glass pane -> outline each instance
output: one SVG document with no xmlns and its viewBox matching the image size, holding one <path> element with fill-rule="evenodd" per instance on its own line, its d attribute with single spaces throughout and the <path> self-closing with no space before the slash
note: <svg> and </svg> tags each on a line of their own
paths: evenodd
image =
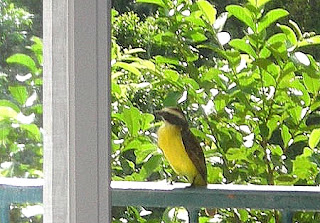
<svg viewBox="0 0 320 223">
<path fill-rule="evenodd" d="M 125 1 L 113 0 L 112 5 L 112 154 L 112 180 L 133 181 L 162 181 L 191 183 L 195 186 L 210 184 L 302 185 L 308 186 L 319 185 L 320 158 L 319 153 L 320 130 L 319 95 L 320 86 L 319 59 L 320 27 L 318 23 L 320 3 L 293 1 L 265 1 L 181 0 L 147 0 Z M 174 221 L 184 215 L 186 209 L 172 208 L 129 207 L 113 209 L 114 221 Z M 222 222 L 236 221 L 251 222 L 279 222 L 280 216 L 279 211 L 229 210 L 214 211 L 214 216 L 220 218 Z M 305 218 L 307 222 L 318 217 L 313 213 L 296 213 L 295 218 L 299 221 Z M 203 218 L 209 218 L 204 208 L 200 213 Z"/>
<path fill-rule="evenodd" d="M 0 177 L 1 191 L 5 196 L 1 202 L 1 222 L 8 222 L 10 208 L 10 222 L 42 222 L 42 205 L 30 205 L 41 201 L 42 189 L 29 191 L 28 185 L 40 186 L 38 181 L 31 182 L 12 178 L 43 178 L 42 165 L 42 100 L 42 0 L 27 1 L 13 0 L 0 0 Z M 22 204 L 18 202 L 23 195 L 30 204 Z M 19 192 L 14 192 L 14 188 L 20 188 Z"/>
</svg>

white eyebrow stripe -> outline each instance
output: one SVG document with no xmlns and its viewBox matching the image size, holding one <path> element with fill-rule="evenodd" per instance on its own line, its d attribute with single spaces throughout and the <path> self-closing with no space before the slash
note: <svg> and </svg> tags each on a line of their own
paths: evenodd
<svg viewBox="0 0 320 223">
<path fill-rule="evenodd" d="M 184 116 L 184 115 L 177 111 L 169 108 L 166 108 L 162 109 L 166 112 L 167 112 L 174 115 L 183 120 L 186 120 Z"/>
</svg>

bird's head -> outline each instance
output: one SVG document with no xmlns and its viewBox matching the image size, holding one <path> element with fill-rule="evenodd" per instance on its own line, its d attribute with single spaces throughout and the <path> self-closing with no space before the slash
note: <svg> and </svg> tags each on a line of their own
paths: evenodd
<svg viewBox="0 0 320 223">
<path fill-rule="evenodd" d="M 161 117 L 170 124 L 175 125 L 182 127 L 188 127 L 188 123 L 181 109 L 174 107 L 167 107 L 155 112 L 156 115 Z"/>
</svg>

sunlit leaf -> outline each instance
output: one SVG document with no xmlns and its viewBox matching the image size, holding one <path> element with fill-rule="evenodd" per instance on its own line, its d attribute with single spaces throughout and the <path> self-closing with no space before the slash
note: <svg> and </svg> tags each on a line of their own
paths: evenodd
<svg viewBox="0 0 320 223">
<path fill-rule="evenodd" d="M 213 167 L 212 165 L 208 165 L 208 182 L 211 183 L 217 183 L 221 182 L 221 181 L 223 178 L 223 172 L 221 168 L 217 167 Z"/>
<path fill-rule="evenodd" d="M 237 49 L 246 53 L 255 58 L 257 57 L 256 53 L 252 47 L 249 43 L 242 39 L 234 39 L 229 42 L 229 45 Z"/>
<path fill-rule="evenodd" d="M 37 73 L 37 68 L 35 63 L 33 59 L 29 56 L 25 54 L 22 54 L 18 53 L 13 55 L 8 58 L 7 58 L 6 62 L 10 64 L 14 63 L 17 64 L 27 67 L 33 74 Z"/>
<path fill-rule="evenodd" d="M 304 73 L 303 74 L 303 81 L 308 91 L 309 92 L 313 94 L 318 94 L 318 93 L 320 89 L 320 83 L 319 78 L 314 78 L 309 76 L 308 74 Z"/>
<path fill-rule="evenodd" d="M 28 132 L 28 136 L 29 134 L 34 140 L 39 141 L 40 141 L 41 137 L 41 134 L 39 129 L 37 125 L 33 124 L 22 124 L 21 123 L 20 128 L 27 131 Z"/>
<path fill-rule="evenodd" d="M 5 107 L 9 107 L 14 110 L 18 113 L 20 112 L 20 109 L 17 105 L 12 102 L 8 100 L 0 100 L 0 106 Z"/>
<path fill-rule="evenodd" d="M 298 42 L 298 47 L 301 47 L 311 45 L 315 45 L 320 44 L 320 35 L 316 35 L 318 36 L 309 37 L 311 38 L 306 38 L 301 41 Z"/>
<path fill-rule="evenodd" d="M 291 139 L 291 135 L 289 131 L 289 129 L 286 125 L 282 125 L 281 130 L 281 136 L 285 147 L 287 147 L 290 139 Z"/>
<path fill-rule="evenodd" d="M 264 72 L 261 72 L 263 82 L 265 87 L 272 86 L 276 86 L 276 81 L 272 75 L 268 72 L 262 71 Z"/>
<path fill-rule="evenodd" d="M 198 31 L 192 30 L 188 32 L 187 31 L 186 36 L 187 36 L 195 42 L 201 42 L 207 40 L 207 37 L 202 33 Z"/>
<path fill-rule="evenodd" d="M 213 5 L 211 5 L 208 1 L 204 0 L 200 0 L 196 2 L 202 12 L 209 23 L 211 25 L 213 25 L 216 19 L 216 14 L 217 12 Z"/>
<path fill-rule="evenodd" d="M 291 20 L 289 20 L 289 23 L 293 28 L 296 34 L 298 40 L 302 40 L 303 36 L 301 30 L 298 25 L 298 24 Z"/>
<path fill-rule="evenodd" d="M 138 109 L 134 107 L 129 107 L 131 108 L 124 108 L 122 113 L 115 114 L 112 116 L 116 117 L 121 120 L 125 123 L 127 128 L 128 128 L 129 132 L 132 136 L 137 136 L 138 134 L 138 132 L 141 126 L 140 123 L 141 114 L 139 110 Z"/>
<path fill-rule="evenodd" d="M 146 113 L 142 114 L 141 122 L 142 121 L 141 125 L 141 129 L 143 130 L 147 130 L 151 127 L 151 123 L 154 119 L 154 115 Z"/>
<path fill-rule="evenodd" d="M 310 157 L 312 154 L 312 150 L 311 150 L 308 148 L 304 148 L 304 151 L 302 155 L 296 157 L 296 158 L 293 162 L 293 173 L 299 177 L 301 179 L 308 179 L 314 175 L 315 175 L 318 173 L 317 168 L 317 164 L 316 164 L 311 161 Z"/>
<path fill-rule="evenodd" d="M 177 71 L 169 69 L 166 69 L 164 72 L 164 78 L 170 81 L 176 82 L 177 80 L 178 82 L 179 76 L 179 75 Z"/>
<path fill-rule="evenodd" d="M 181 65 L 179 59 L 175 58 L 166 57 L 158 55 L 155 57 L 156 63 L 160 64 L 163 63 L 165 64 L 166 63 L 174 65 Z"/>
<path fill-rule="evenodd" d="M 165 3 L 161 0 L 136 0 L 137 3 L 146 3 L 155 4 L 161 7 L 166 8 L 166 7 Z"/>
<path fill-rule="evenodd" d="M 267 123 L 268 131 L 269 129 L 268 138 L 270 138 L 271 137 L 273 132 L 278 128 L 278 123 L 280 119 L 280 116 L 278 115 L 274 115 L 270 117 Z"/>
<path fill-rule="evenodd" d="M 117 62 L 112 66 L 115 67 L 119 67 L 124 69 L 138 76 L 142 75 L 141 74 L 141 73 L 136 67 L 129 63 L 123 62 Z"/>
<path fill-rule="evenodd" d="M 226 9 L 230 14 L 234 16 L 238 19 L 243 22 L 247 25 L 253 30 L 255 30 L 255 24 L 254 24 L 252 16 L 250 11 L 247 9 L 241 6 L 237 5 L 230 5 L 226 7 Z"/>
<path fill-rule="evenodd" d="M 296 34 L 294 32 L 291 28 L 285 25 L 283 25 L 277 24 L 278 27 L 281 28 L 281 29 L 287 37 L 290 42 L 292 46 L 296 46 L 298 41 L 297 40 Z"/>
<path fill-rule="evenodd" d="M 320 140 L 320 129 L 318 128 L 319 129 L 314 129 L 311 133 L 309 139 L 309 147 L 313 149 L 314 148 L 317 146 Z"/>
<path fill-rule="evenodd" d="M 14 118 L 14 119 L 16 118 L 18 113 L 13 109 L 10 107 L 4 106 L 0 106 L 0 121 L 4 120 L 2 119 L 10 118 Z"/>
<path fill-rule="evenodd" d="M 297 124 L 299 123 L 301 119 L 301 116 L 302 108 L 299 106 L 292 108 L 288 110 L 289 113 L 293 119 L 296 125 Z"/>
<path fill-rule="evenodd" d="M 268 27 L 273 23 L 277 21 L 279 19 L 288 15 L 290 13 L 283 9 L 274 9 L 270 11 L 269 11 L 262 19 L 258 24 L 258 30 L 256 31 L 260 32 L 267 28 Z"/>
<path fill-rule="evenodd" d="M 29 96 L 27 89 L 27 87 L 25 86 L 20 86 L 16 85 L 18 86 L 10 86 L 9 89 L 10 92 L 13 97 L 20 105 L 24 105 Z"/>
</svg>

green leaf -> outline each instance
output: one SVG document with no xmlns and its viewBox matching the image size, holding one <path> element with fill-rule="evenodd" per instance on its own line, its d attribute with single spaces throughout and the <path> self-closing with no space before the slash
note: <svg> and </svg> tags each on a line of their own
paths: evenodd
<svg viewBox="0 0 320 223">
<path fill-rule="evenodd" d="M 263 138 L 269 138 L 267 137 L 272 134 L 269 133 L 269 129 L 268 126 L 264 123 L 260 124 L 259 127 L 260 133 Z"/>
<path fill-rule="evenodd" d="M 301 116 L 302 108 L 299 106 L 292 108 L 288 110 L 289 113 L 293 119 L 295 123 L 295 124 L 299 124 L 300 120 L 301 120 Z"/>
<path fill-rule="evenodd" d="M 161 7 L 166 8 L 166 7 L 165 3 L 161 0 L 136 0 L 137 3 L 146 3 L 155 4 Z"/>
<path fill-rule="evenodd" d="M 166 69 L 164 72 L 164 78 L 169 81 L 176 82 L 178 81 L 179 77 L 179 73 L 177 71 L 169 69 Z"/>
<path fill-rule="evenodd" d="M 283 70 L 280 72 L 280 76 L 278 80 L 279 82 L 288 75 L 292 74 L 294 74 L 292 73 L 296 71 L 296 67 L 295 66 L 292 62 L 288 62 L 285 66 Z"/>
<path fill-rule="evenodd" d="M 214 100 L 214 105 L 217 112 L 222 112 L 224 111 L 226 106 L 228 103 L 229 99 L 229 95 L 224 94 L 220 94 L 216 96 Z"/>
<path fill-rule="evenodd" d="M 244 52 L 255 58 L 257 57 L 256 53 L 253 49 L 251 45 L 249 43 L 242 39 L 234 39 L 229 42 L 230 47 L 231 46 L 234 47 L 234 48 Z"/>
<path fill-rule="evenodd" d="M 140 123 L 141 114 L 139 110 L 138 109 L 134 107 L 129 107 L 131 108 L 124 108 L 122 113 L 114 114 L 113 116 L 119 119 L 125 123 L 128 129 L 129 133 L 133 136 L 137 136 L 141 126 Z"/>
<path fill-rule="evenodd" d="M 177 106 L 177 102 L 180 97 L 181 99 L 182 94 L 181 92 L 175 91 L 169 91 L 164 100 L 163 99 L 163 104 L 166 108 L 167 107 Z"/>
<path fill-rule="evenodd" d="M 303 40 L 298 42 L 298 47 L 300 47 L 312 45 L 320 44 L 320 35 L 317 35 L 312 37 L 304 39 Z"/>
<path fill-rule="evenodd" d="M 18 53 L 13 55 L 8 58 L 7 58 L 6 62 L 10 64 L 14 63 L 17 64 L 27 67 L 31 72 L 32 74 L 36 74 L 37 73 L 37 69 L 36 65 L 34 61 L 30 56 L 23 54 Z"/>
<path fill-rule="evenodd" d="M 193 42 L 198 43 L 196 42 L 201 42 L 207 40 L 207 37 L 201 32 L 194 30 L 193 30 L 186 32 L 186 34 L 185 35 L 190 38 Z"/>
<path fill-rule="evenodd" d="M 158 154 L 159 155 L 154 155 L 150 157 L 150 158 L 142 167 L 140 173 L 143 177 L 145 179 L 146 179 L 154 172 L 160 169 L 162 160 L 162 155 Z"/>
<path fill-rule="evenodd" d="M 20 127 L 21 129 L 25 130 L 29 133 L 28 135 L 32 138 L 37 141 L 40 141 L 41 139 L 41 134 L 39 129 L 37 125 L 33 124 L 21 124 Z"/>
<path fill-rule="evenodd" d="M 309 106 L 310 102 L 310 95 L 309 95 L 307 90 L 303 84 L 298 80 L 294 80 L 289 83 L 289 87 L 296 89 L 302 92 L 301 99 L 305 102 L 305 106 Z M 286 86 L 288 87 L 288 82 Z M 283 80 L 285 80 L 284 78 Z M 284 84 L 286 84 L 285 82 Z"/>
<path fill-rule="evenodd" d="M 20 108 L 15 104 L 12 102 L 8 100 L 0 100 L 0 106 L 9 107 L 16 111 L 18 113 L 20 112 Z"/>
<path fill-rule="evenodd" d="M 4 106 L 0 106 L 0 121 L 1 121 L 8 118 L 14 118 L 14 119 L 16 118 L 18 113 L 13 109 L 10 107 Z"/>
<path fill-rule="evenodd" d="M 151 121 L 152 123 L 154 119 L 154 115 L 146 113 L 144 113 L 143 115 L 142 113 L 141 123 L 142 121 L 141 125 L 141 129 L 144 130 L 148 130 L 151 126 Z"/>
<path fill-rule="evenodd" d="M 216 19 L 216 16 L 217 12 L 213 5 L 211 5 L 208 1 L 204 0 L 201 0 L 197 1 L 197 4 L 200 9 L 205 17 L 207 21 L 208 21 L 211 26 L 213 25 Z"/>
<path fill-rule="evenodd" d="M 239 65 L 239 64 L 241 60 L 240 53 L 238 51 L 230 50 L 225 50 L 227 51 L 222 51 L 222 52 L 225 57 L 230 63 L 232 66 L 236 66 Z"/>
<path fill-rule="evenodd" d="M 276 115 L 274 115 L 270 117 L 267 123 L 268 131 L 269 129 L 268 134 L 268 139 L 272 136 L 273 132 L 278 128 L 278 123 L 280 119 L 280 116 Z"/>
<path fill-rule="evenodd" d="M 152 143 L 139 142 L 141 143 L 137 145 L 139 149 L 135 149 L 134 152 L 136 156 L 136 163 L 139 164 L 145 163 L 150 156 L 156 153 L 158 148 L 156 144 Z M 145 144 L 142 144 L 143 143 Z"/>
<path fill-rule="evenodd" d="M 247 210 L 242 209 L 238 209 L 237 212 L 239 213 L 241 222 L 247 222 L 247 221 L 249 218 L 249 214 Z"/>
<path fill-rule="evenodd" d="M 288 15 L 290 13 L 283 9 L 272 9 L 274 10 L 269 11 L 261 20 L 258 24 L 258 30 L 257 30 L 259 33 L 264 30 L 268 27 L 273 23 L 279 19 Z"/>
<path fill-rule="evenodd" d="M 238 160 L 246 160 L 247 158 L 247 148 L 243 147 L 239 148 L 232 148 L 228 149 L 227 154 L 226 152 L 226 156 L 227 160 L 231 161 Z"/>
<path fill-rule="evenodd" d="M 259 58 L 253 63 L 258 66 L 264 70 L 268 73 L 274 78 L 278 77 L 280 74 L 280 67 L 272 62 L 271 60 L 260 58 Z M 275 83 L 274 79 L 272 82 Z"/>
<path fill-rule="evenodd" d="M 278 145 L 274 146 L 273 145 L 270 149 L 273 156 L 278 156 L 279 157 L 283 155 L 283 151 L 281 147 Z"/>
<path fill-rule="evenodd" d="M 276 82 L 274 78 L 269 72 L 264 71 L 260 74 L 262 74 L 262 79 L 265 87 L 272 86 L 276 86 Z"/>
<path fill-rule="evenodd" d="M 303 39 L 303 35 L 298 25 L 298 24 L 291 20 L 289 20 L 289 23 L 293 28 L 296 34 L 298 40 L 302 40 Z"/>
<path fill-rule="evenodd" d="M 283 25 L 277 24 L 277 25 L 283 32 L 286 36 L 287 38 L 290 42 L 292 46 L 296 46 L 298 41 L 297 40 L 296 34 L 295 33 L 290 27 Z"/>
<path fill-rule="evenodd" d="M 309 143 L 309 147 L 312 149 L 314 149 L 318 144 L 320 140 L 320 128 L 316 129 L 315 129 L 311 132 L 308 143 Z"/>
<path fill-rule="evenodd" d="M 174 65 L 181 66 L 180 61 L 176 58 L 172 58 L 160 56 L 155 56 L 155 60 L 157 64 L 170 64 Z"/>
<path fill-rule="evenodd" d="M 291 138 L 291 133 L 290 135 L 289 128 L 285 125 L 283 125 L 281 129 L 281 135 L 285 148 L 287 147 L 289 142 Z"/>
<path fill-rule="evenodd" d="M 124 62 L 117 62 L 112 66 L 115 67 L 119 67 L 128 71 L 138 76 L 142 75 L 141 74 L 141 73 L 136 67 L 131 64 Z"/>
<path fill-rule="evenodd" d="M 309 179 L 318 173 L 317 168 L 317 164 L 313 163 L 310 158 L 313 152 L 308 148 L 304 148 L 304 151 L 302 155 L 296 157 L 296 158 L 293 162 L 293 173 L 299 177 L 301 179 Z"/>
<path fill-rule="evenodd" d="M 223 172 L 221 168 L 217 167 L 213 167 L 212 165 L 208 165 L 207 170 L 208 168 L 208 182 L 211 183 L 220 183 L 223 178 Z"/>
<path fill-rule="evenodd" d="M 241 21 L 251 28 L 252 30 L 256 30 L 251 13 L 249 10 L 241 6 L 237 5 L 230 5 L 226 7 L 226 9 L 230 14 L 234 16 Z"/>
<path fill-rule="evenodd" d="M 33 36 L 31 39 L 34 43 L 30 48 L 33 52 L 37 58 L 39 64 L 42 65 L 43 61 L 43 44 L 42 39 L 38 38 L 40 37 Z"/>
<path fill-rule="evenodd" d="M 248 0 L 250 3 L 251 4 L 257 8 L 260 8 L 270 1 L 271 0 Z"/>
<path fill-rule="evenodd" d="M 192 87 L 193 89 L 197 90 L 199 89 L 199 85 L 193 78 L 183 77 L 182 80 L 181 80 L 184 86 L 188 86 L 188 85 Z"/>
<path fill-rule="evenodd" d="M 297 180 L 297 178 L 291 175 L 287 174 L 282 174 L 284 175 L 280 175 L 275 178 L 276 185 L 288 185 L 292 186 Z"/>
<path fill-rule="evenodd" d="M 318 101 L 314 102 L 312 105 L 311 103 L 310 110 L 313 111 L 314 111 L 320 107 L 320 101 Z"/>
<path fill-rule="evenodd" d="M 309 76 L 308 74 L 304 73 L 303 74 L 303 81 L 308 91 L 309 92 L 316 95 L 316 93 L 317 95 L 320 89 L 320 82 L 318 78 L 314 78 Z"/>
<path fill-rule="evenodd" d="M 24 105 L 29 96 L 27 89 L 27 87 L 23 86 L 11 86 L 10 85 L 9 90 L 11 94 L 14 98 L 20 105 Z"/>
</svg>

